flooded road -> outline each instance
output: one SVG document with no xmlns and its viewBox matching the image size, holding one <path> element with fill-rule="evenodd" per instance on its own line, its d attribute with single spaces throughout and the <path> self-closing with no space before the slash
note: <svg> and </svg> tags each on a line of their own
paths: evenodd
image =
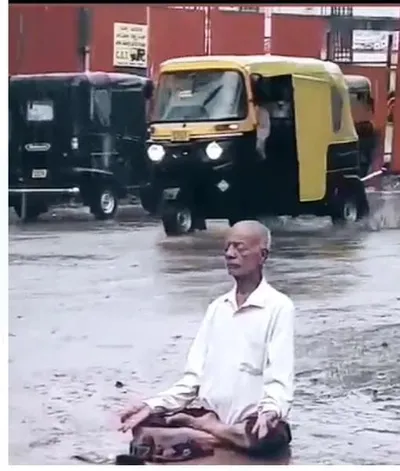
<svg viewBox="0 0 400 471">
<path fill-rule="evenodd" d="M 211 222 L 208 231 L 181 238 L 166 239 L 159 224 L 136 214 L 111 223 L 94 223 L 89 216 L 74 213 L 25 226 L 10 225 L 9 314 L 10 463 L 15 464 L 57 464 L 74 463 L 70 456 L 82 453 L 95 453 L 102 456 L 124 452 L 129 439 L 116 432 L 117 412 L 128 404 L 132 396 L 153 394 L 179 377 L 189 346 L 209 302 L 231 286 L 221 255 L 226 222 Z M 300 464 L 400 464 L 400 230 L 379 230 L 383 216 L 379 216 L 366 227 L 334 228 L 325 220 L 274 222 L 271 226 L 273 234 L 273 252 L 266 271 L 269 282 L 293 298 L 297 307 L 296 359 L 297 391 L 291 418 L 293 432 L 292 463 Z"/>
</svg>

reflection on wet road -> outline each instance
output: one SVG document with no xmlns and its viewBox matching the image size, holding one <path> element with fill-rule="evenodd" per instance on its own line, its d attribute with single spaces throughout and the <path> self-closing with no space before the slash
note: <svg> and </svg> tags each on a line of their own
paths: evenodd
<svg viewBox="0 0 400 471">
<path fill-rule="evenodd" d="M 10 459 L 13 464 L 71 463 L 71 455 L 92 452 L 105 456 L 124 451 L 129 438 L 116 433 L 116 414 L 135 394 L 145 395 L 158 391 L 178 377 L 189 345 L 209 301 L 230 287 L 231 282 L 225 273 L 221 250 L 226 223 L 209 223 L 209 231 L 182 238 L 166 239 L 159 225 L 142 217 L 116 223 L 94 223 L 86 216 L 52 220 L 25 227 L 10 225 Z M 297 306 L 297 395 L 291 418 L 294 432 L 293 464 L 398 464 L 400 460 L 400 230 L 335 229 L 321 221 L 310 220 L 273 225 L 273 253 L 267 269 L 268 278 L 278 288 L 292 296 Z"/>
</svg>

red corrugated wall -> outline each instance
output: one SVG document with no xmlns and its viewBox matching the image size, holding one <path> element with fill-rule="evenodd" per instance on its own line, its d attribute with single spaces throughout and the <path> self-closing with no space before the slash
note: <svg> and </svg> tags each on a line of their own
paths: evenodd
<svg viewBox="0 0 400 471">
<path fill-rule="evenodd" d="M 211 54 L 217 55 L 220 54 L 264 54 L 264 14 L 256 13 L 222 11 L 215 7 L 210 8 L 211 34 Z"/>
<path fill-rule="evenodd" d="M 66 72 L 79 70 L 79 58 L 77 52 L 77 20 L 77 5 L 9 5 L 9 74 L 48 72 Z"/>
<path fill-rule="evenodd" d="M 205 36 L 204 32 L 205 20 L 205 15 L 204 11 L 198 10 L 184 10 L 174 9 L 164 6 L 151 7 L 150 14 L 150 28 L 149 51 L 151 66 L 154 75 L 156 76 L 161 62 L 170 58 L 183 56 L 204 55 L 204 50 Z"/>
<path fill-rule="evenodd" d="M 271 54 L 291 56 L 306 57 L 321 58 L 321 50 L 325 44 L 326 40 L 326 34 L 328 26 L 324 17 L 277 14 L 271 14 Z"/>
<path fill-rule="evenodd" d="M 9 43 L 9 74 L 14 74 L 18 71 L 18 67 L 20 60 L 20 35 L 19 31 L 20 27 L 20 20 L 21 6 L 17 5 L 9 5 L 9 38 L 8 36 Z"/>
<path fill-rule="evenodd" d="M 91 70 L 113 71 L 113 22 L 121 22 L 146 24 L 146 5 L 93 5 L 77 4 L 75 5 L 57 5 L 46 6 L 14 5 L 10 6 L 9 59 L 10 74 L 22 73 L 78 71 L 80 64 L 78 52 L 78 8 L 84 6 L 91 8 L 92 15 Z M 165 7 L 149 7 L 150 13 L 149 52 L 151 69 L 157 74 L 160 62 L 172 57 L 204 54 L 204 33 L 205 17 L 203 11 L 178 10 Z M 23 14 L 23 31 L 20 35 L 20 14 Z"/>
<path fill-rule="evenodd" d="M 91 69 L 96 70 L 113 71 L 113 26 L 115 22 L 121 22 L 137 24 L 146 24 L 149 18 L 149 70 L 157 74 L 160 62 L 173 57 L 204 54 L 204 11 L 179 10 L 163 7 L 147 7 L 143 5 L 122 5 L 100 4 L 91 6 L 93 14 L 92 35 Z M 148 19 L 146 9 L 148 8 L 149 17 Z"/>
<path fill-rule="evenodd" d="M 90 5 L 92 12 L 92 33 L 90 66 L 92 70 L 98 70 L 110 72 L 113 71 L 113 50 L 114 22 L 138 24 L 146 24 L 146 6 L 142 5 L 126 4 L 115 5 L 109 4 Z"/>
</svg>

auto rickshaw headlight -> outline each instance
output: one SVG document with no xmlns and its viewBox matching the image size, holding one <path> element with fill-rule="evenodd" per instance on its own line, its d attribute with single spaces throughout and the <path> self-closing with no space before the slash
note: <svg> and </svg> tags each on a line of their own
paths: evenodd
<svg viewBox="0 0 400 471">
<path fill-rule="evenodd" d="M 154 162 L 159 162 L 163 159 L 165 155 L 165 151 L 162 145 L 157 144 L 153 144 L 148 148 L 147 152 L 149 159 Z"/>
<path fill-rule="evenodd" d="M 206 148 L 206 153 L 210 160 L 218 160 L 221 156 L 223 152 L 223 150 L 221 146 L 216 142 L 211 142 Z"/>
</svg>

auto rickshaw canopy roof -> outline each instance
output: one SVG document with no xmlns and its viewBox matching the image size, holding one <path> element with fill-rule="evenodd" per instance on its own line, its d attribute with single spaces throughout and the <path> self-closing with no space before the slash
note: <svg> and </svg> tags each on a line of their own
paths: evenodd
<svg viewBox="0 0 400 471">
<path fill-rule="evenodd" d="M 237 68 L 246 70 L 250 73 L 259 73 L 265 76 L 287 75 L 296 75 L 324 78 L 330 82 L 334 82 L 339 88 L 347 88 L 342 71 L 338 65 L 332 62 L 311 58 L 271 55 L 237 56 L 227 56 L 199 56 L 175 58 L 164 61 L 161 65 L 161 72 L 184 70 L 191 70 L 213 68 Z"/>
<path fill-rule="evenodd" d="M 82 82 L 88 82 L 94 85 L 103 85 L 115 83 L 124 86 L 141 86 L 145 87 L 151 81 L 149 78 L 133 74 L 117 73 L 111 73 L 96 71 L 97 72 L 88 71 L 90 72 L 66 73 L 51 73 L 29 74 L 23 74 L 10 76 L 10 84 L 15 83 L 27 82 L 44 81 L 65 82 L 63 83 L 71 82 L 76 84 Z"/>
<path fill-rule="evenodd" d="M 344 77 L 350 92 L 362 92 L 371 91 L 371 84 L 370 80 L 366 77 L 359 75 L 345 75 Z"/>
<path fill-rule="evenodd" d="M 271 77 L 283 75 L 291 75 L 297 78 L 324 81 L 328 86 L 325 92 L 331 96 L 330 86 L 334 86 L 342 98 L 341 117 L 342 115 L 340 131 L 332 132 L 331 142 L 338 142 L 357 141 L 357 136 L 352 117 L 348 92 L 348 87 L 343 73 L 338 65 L 332 62 L 309 58 L 269 55 L 238 56 L 230 55 L 219 56 L 201 56 L 174 58 L 164 61 L 160 67 L 160 72 L 164 73 L 184 71 L 197 71 L 214 69 L 227 70 L 237 70 L 249 74 L 259 74 L 266 77 Z M 308 109 L 301 110 L 307 121 Z M 330 132 L 331 125 L 326 122 L 326 126 Z"/>
</svg>

